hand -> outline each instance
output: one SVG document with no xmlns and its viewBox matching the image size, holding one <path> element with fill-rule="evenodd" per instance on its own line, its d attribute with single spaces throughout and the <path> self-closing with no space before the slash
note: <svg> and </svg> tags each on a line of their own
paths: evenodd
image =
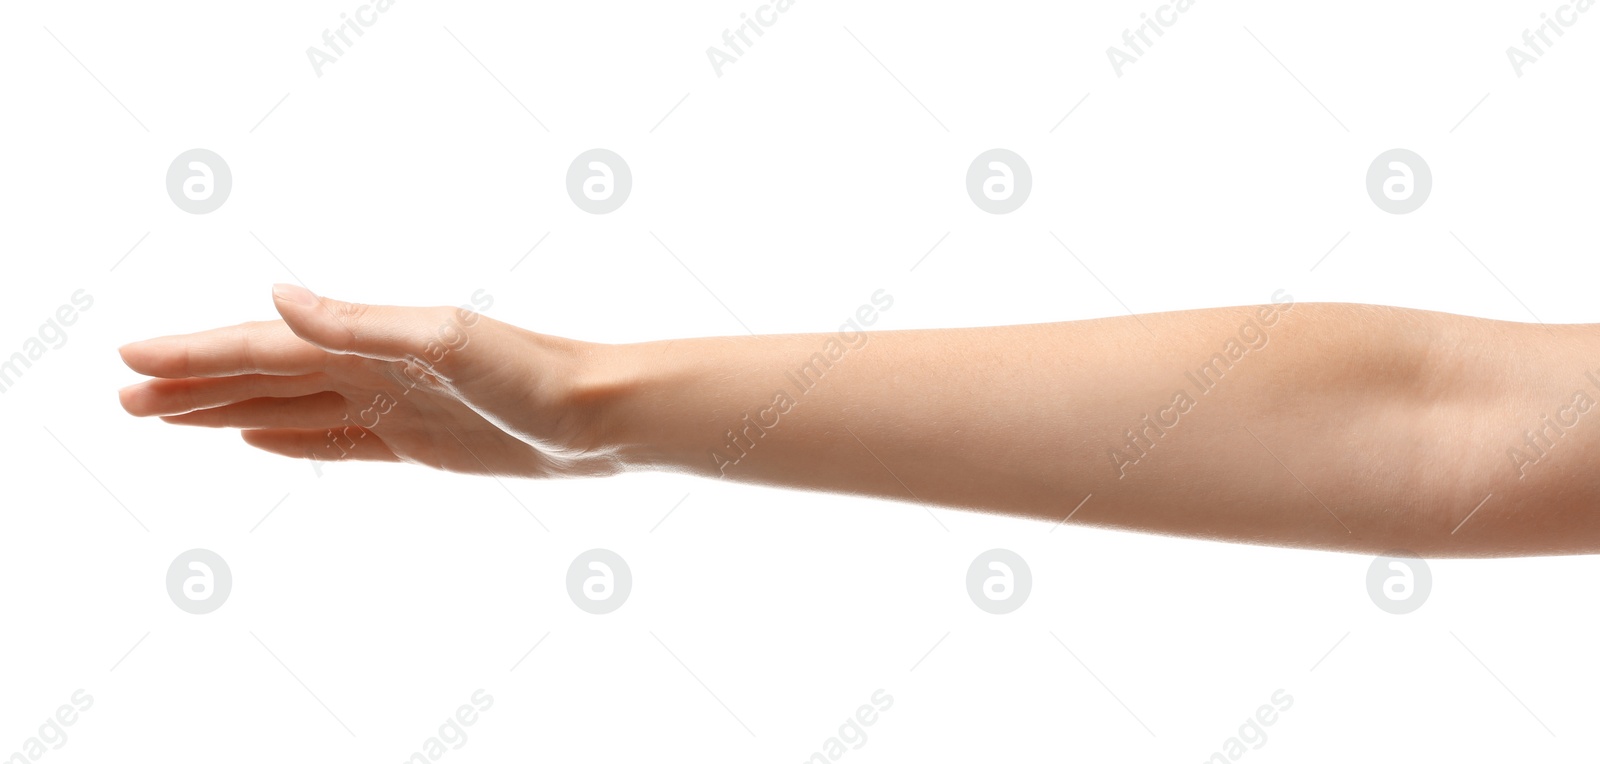
<svg viewBox="0 0 1600 764">
<path fill-rule="evenodd" d="M 120 390 L 120 402 L 129 413 L 183 425 L 238 428 L 249 445 L 285 456 L 331 461 L 344 459 L 411 462 L 454 472 L 533 477 L 609 474 L 620 467 L 600 448 L 593 406 L 584 403 L 579 378 L 605 347 L 532 333 L 464 309 L 367 306 L 320 298 L 296 285 L 276 285 L 272 293 L 281 319 L 134 342 L 119 349 L 123 360 L 133 370 L 156 378 Z"/>
</svg>

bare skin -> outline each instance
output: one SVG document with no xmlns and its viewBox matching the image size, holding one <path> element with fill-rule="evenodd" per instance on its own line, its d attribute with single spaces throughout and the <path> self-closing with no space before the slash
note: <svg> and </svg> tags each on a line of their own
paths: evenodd
<svg viewBox="0 0 1600 764">
<path fill-rule="evenodd" d="M 866 495 L 1031 518 L 1228 541 L 1372 553 L 1400 550 L 1434 558 L 1600 553 L 1600 375 L 1600 335 L 1593 326 L 1519 324 L 1407 309 L 1347 304 L 1297 304 L 1280 292 L 1273 304 L 1007 327 L 705 338 L 609 346 L 541 335 L 459 309 L 361 306 L 316 297 L 297 287 L 278 285 L 273 298 L 282 319 L 136 342 L 120 349 L 127 366 L 151 378 L 119 392 L 125 410 L 177 424 L 238 428 L 252 446 L 295 458 L 404 461 L 456 472 L 542 478 L 606 475 L 647 468 L 810 490 Z"/>
</svg>

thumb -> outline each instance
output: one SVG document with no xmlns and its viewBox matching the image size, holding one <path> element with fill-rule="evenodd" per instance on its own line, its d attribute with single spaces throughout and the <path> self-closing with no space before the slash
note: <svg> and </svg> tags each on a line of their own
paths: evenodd
<svg viewBox="0 0 1600 764">
<path fill-rule="evenodd" d="M 425 308 L 363 305 L 319 297 L 303 287 L 290 284 L 274 284 L 273 289 L 274 305 L 291 330 L 300 338 L 328 352 L 353 355 L 382 360 L 413 362 L 422 360 L 433 366 L 466 345 L 468 328 L 476 321 L 476 314 L 451 308 Z"/>
</svg>

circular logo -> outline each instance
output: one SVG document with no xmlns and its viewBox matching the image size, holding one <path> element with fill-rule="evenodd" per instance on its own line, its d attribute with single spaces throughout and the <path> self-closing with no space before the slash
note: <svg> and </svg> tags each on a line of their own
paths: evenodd
<svg viewBox="0 0 1600 764">
<path fill-rule="evenodd" d="M 180 609 L 193 614 L 206 614 L 219 609 L 231 593 L 231 572 L 227 564 L 217 553 L 204 549 L 191 549 L 177 556 L 169 567 L 166 577 L 166 585 L 169 596 Z"/>
<path fill-rule="evenodd" d="M 583 152 L 574 159 L 567 172 L 566 185 L 570 197 L 580 209 L 593 214 L 605 214 L 616 210 L 625 202 L 631 190 L 631 172 L 626 162 L 614 152 L 598 148 Z"/>
<path fill-rule="evenodd" d="M 1367 590 L 1374 604 L 1381 609 L 1392 614 L 1407 614 L 1419 609 L 1427 599 L 1431 590 L 1431 572 L 1425 561 L 1406 550 L 1391 550 L 1373 560 L 1367 574 Z"/>
<path fill-rule="evenodd" d="M 581 609 L 592 614 L 606 614 L 621 608 L 631 592 L 631 571 L 623 558 L 616 553 L 605 549 L 591 549 L 579 555 L 571 564 L 567 573 L 567 590 L 572 601 Z"/>
<path fill-rule="evenodd" d="M 1004 549 L 991 549 L 977 556 L 968 568 L 966 579 L 967 589 L 970 597 L 977 607 L 992 614 L 1005 614 L 1013 612 L 1022 606 L 1031 592 L 1031 571 L 1022 557 L 1012 551 Z"/>
<path fill-rule="evenodd" d="M 214 152 L 204 149 L 191 149 L 180 154 L 169 167 L 166 179 L 167 192 L 172 200 L 180 209 L 193 214 L 205 214 L 218 209 L 227 199 L 231 190 L 231 172 L 226 162 Z"/>
<path fill-rule="evenodd" d="M 1417 153 L 1404 149 L 1391 149 L 1380 154 L 1369 167 L 1366 178 L 1367 191 L 1373 202 L 1381 209 L 1392 214 L 1405 214 L 1420 208 L 1430 194 L 1432 182 L 1431 171 L 1425 161 Z"/>
<path fill-rule="evenodd" d="M 980 209 L 993 214 L 1005 214 L 1020 208 L 1031 192 L 1031 172 L 1025 161 L 1017 153 L 1004 149 L 991 149 L 978 155 L 969 167 L 966 179 L 967 190 L 972 200 Z"/>
</svg>

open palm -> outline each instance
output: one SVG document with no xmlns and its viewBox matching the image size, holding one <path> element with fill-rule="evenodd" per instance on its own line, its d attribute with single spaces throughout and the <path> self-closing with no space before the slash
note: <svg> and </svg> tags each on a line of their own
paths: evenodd
<svg viewBox="0 0 1600 764">
<path fill-rule="evenodd" d="M 258 322 L 132 343 L 121 348 L 122 358 L 131 369 L 154 378 L 120 390 L 121 405 L 130 413 L 185 425 L 238 428 L 249 445 L 286 456 L 324 460 L 404 461 L 462 473 L 544 477 L 604 473 L 606 461 L 588 448 L 593 426 L 581 407 L 570 402 L 574 342 L 525 331 L 463 309 L 365 306 L 318 298 L 300 287 L 278 285 L 273 298 L 283 320 Z"/>
</svg>

